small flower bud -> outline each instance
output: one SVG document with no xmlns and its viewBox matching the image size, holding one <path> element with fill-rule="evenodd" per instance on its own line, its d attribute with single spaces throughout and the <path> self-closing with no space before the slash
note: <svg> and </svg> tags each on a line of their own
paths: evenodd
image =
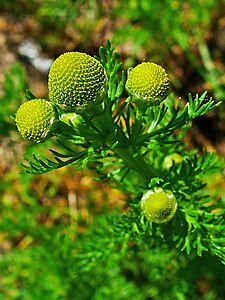
<svg viewBox="0 0 225 300">
<path fill-rule="evenodd" d="M 104 96 L 106 92 L 106 88 L 107 78 L 106 73 L 101 63 L 94 58 L 84 53 L 76 52 L 68 52 L 59 56 L 53 63 L 50 69 L 48 83 L 50 100 L 61 107 L 63 110 L 74 111 L 78 108 L 82 107 L 94 102 L 102 102 Z"/>
<path fill-rule="evenodd" d="M 73 124 L 74 125 L 79 122 L 78 119 L 79 121 L 79 116 L 74 112 L 64 112 L 64 113 L 60 115 L 60 120 L 61 120 L 65 123 L 69 125 Z"/>
<path fill-rule="evenodd" d="M 165 69 L 158 65 L 154 63 L 147 62 L 143 62 L 135 67 L 129 72 L 127 81 L 125 86 L 128 93 L 131 96 L 132 100 L 138 104 L 142 104 L 146 107 L 157 105 L 161 102 L 168 96 L 170 92 L 170 88 L 169 79 Z"/>
<path fill-rule="evenodd" d="M 180 154 L 176 153 L 172 153 L 174 154 L 171 154 L 165 157 L 164 161 L 163 162 L 163 167 L 164 169 L 168 169 L 174 165 L 172 164 L 180 164 L 182 162 L 182 158 Z"/>
<path fill-rule="evenodd" d="M 23 137 L 34 142 L 39 142 L 45 139 L 53 123 L 55 116 L 54 110 L 50 102 L 44 99 L 33 99 L 22 104 L 19 108 L 16 113 L 16 117 L 15 119 L 18 130 Z"/>
<path fill-rule="evenodd" d="M 177 207 L 177 202 L 175 197 L 172 192 L 167 190 L 165 192 L 162 188 L 158 188 L 158 189 L 148 191 L 146 194 L 144 194 L 141 200 L 141 209 L 142 209 L 145 216 L 148 220 L 157 223 L 161 223 L 168 222 L 174 215 L 176 211 Z"/>
</svg>

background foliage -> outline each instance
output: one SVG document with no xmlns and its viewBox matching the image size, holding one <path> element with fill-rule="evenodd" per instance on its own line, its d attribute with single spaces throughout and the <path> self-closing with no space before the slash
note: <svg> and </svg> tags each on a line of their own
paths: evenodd
<svg viewBox="0 0 225 300">
<path fill-rule="evenodd" d="M 18 135 L 12 118 L 18 106 L 23 100 L 26 87 L 29 86 L 35 94 L 41 97 L 46 95 L 45 85 L 48 73 L 36 69 L 33 58 L 21 53 L 20 46 L 25 40 L 31 40 L 34 45 L 40 47 L 36 53 L 41 59 L 53 59 L 65 51 L 84 51 L 90 54 L 97 54 L 97 48 L 110 38 L 121 54 L 125 65 L 129 67 L 146 58 L 164 65 L 169 73 L 175 93 L 187 99 L 188 92 L 200 93 L 206 89 L 215 99 L 224 101 L 224 43 L 224 2 L 219 0 L 177 1 L 97 1 L 91 0 L 87 1 L 57 0 L 52 1 L 32 0 L 7 1 L 1 0 L 0 5 L 1 76 L 0 111 L 1 144 L 0 153 L 1 160 L 0 169 L 0 245 L 0 299 L 103 299 L 190 299 L 222 299 L 225 292 L 223 282 L 225 271 L 223 265 L 208 254 L 198 257 L 192 254 L 188 256 L 175 249 L 169 253 L 160 245 L 150 252 L 144 242 L 130 244 L 128 255 L 124 255 L 126 249 L 116 249 L 111 257 L 101 258 L 101 263 L 93 261 L 88 256 L 91 247 L 93 257 L 101 256 L 97 244 L 109 245 L 112 227 L 111 218 L 117 220 L 121 210 L 125 210 L 125 199 L 130 195 L 124 195 L 104 183 L 100 183 L 89 179 L 95 175 L 89 171 L 76 172 L 71 168 L 57 170 L 51 173 L 41 176 L 19 174 L 19 163 L 24 152 L 29 155 L 34 151 L 33 145 L 24 143 Z M 192 129 L 186 138 L 190 148 L 205 146 L 209 150 L 216 150 L 220 155 L 224 156 L 224 104 L 217 111 L 195 121 Z M 224 206 L 224 174 L 218 173 L 209 177 L 207 190 L 217 202 L 220 197 Z M 45 153 L 51 142 L 35 146 L 37 152 Z M 88 253 L 82 257 L 79 253 Z"/>
</svg>

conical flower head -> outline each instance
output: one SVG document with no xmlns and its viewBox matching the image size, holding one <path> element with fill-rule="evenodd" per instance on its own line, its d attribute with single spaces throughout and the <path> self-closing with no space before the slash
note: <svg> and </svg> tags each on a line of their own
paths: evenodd
<svg viewBox="0 0 225 300">
<path fill-rule="evenodd" d="M 169 79 L 165 69 L 158 65 L 154 63 L 148 62 L 143 62 L 130 70 L 126 84 L 126 89 L 128 93 L 132 98 L 133 101 L 138 103 L 141 101 L 147 107 L 154 105 L 158 105 L 162 101 L 168 96 L 170 92 L 170 88 Z"/>
<path fill-rule="evenodd" d="M 175 197 L 172 192 L 167 190 L 165 192 L 163 189 L 159 188 L 157 189 L 148 191 L 146 194 L 144 194 L 141 200 L 141 207 L 143 211 L 144 214 L 148 220 L 157 223 L 161 223 L 168 222 L 174 215 L 176 211 L 177 207 L 177 202 Z"/>
<path fill-rule="evenodd" d="M 63 109 L 72 111 L 78 108 L 102 99 L 103 94 L 104 96 L 107 79 L 105 71 L 101 63 L 94 58 L 84 53 L 76 52 L 68 52 L 59 56 L 53 63 L 50 69 L 48 83 L 50 100 L 63 108 Z"/>
<path fill-rule="evenodd" d="M 22 104 L 19 108 L 16 113 L 16 117 L 15 119 L 18 130 L 23 137 L 34 142 L 38 142 L 44 139 L 47 135 L 49 131 L 54 120 L 55 113 L 51 103 L 44 99 L 33 99 Z"/>
</svg>

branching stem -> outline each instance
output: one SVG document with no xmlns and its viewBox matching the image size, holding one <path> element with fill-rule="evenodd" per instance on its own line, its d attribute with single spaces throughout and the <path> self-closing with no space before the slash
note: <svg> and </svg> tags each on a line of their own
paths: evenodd
<svg viewBox="0 0 225 300">
<path fill-rule="evenodd" d="M 117 148 L 113 149 L 114 153 L 123 161 L 124 165 L 133 170 L 140 176 L 144 183 L 148 185 L 152 177 L 156 177 L 157 176 L 155 171 L 151 166 L 147 164 L 143 157 L 138 154 L 130 147 L 126 148 Z"/>
</svg>

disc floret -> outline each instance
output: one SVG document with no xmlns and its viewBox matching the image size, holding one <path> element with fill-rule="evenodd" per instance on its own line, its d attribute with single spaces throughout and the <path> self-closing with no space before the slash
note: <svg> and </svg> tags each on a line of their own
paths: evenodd
<svg viewBox="0 0 225 300">
<path fill-rule="evenodd" d="M 49 97 L 51 101 L 58 105 L 63 109 L 70 111 L 74 111 L 78 108 L 84 107 L 95 102 L 98 103 L 102 101 L 106 91 L 107 76 L 101 63 L 96 59 L 85 53 L 77 52 L 66 52 L 58 57 L 53 63 L 50 69 L 48 82 L 49 92 Z"/>
<path fill-rule="evenodd" d="M 131 97 L 133 101 L 140 105 L 141 104 L 147 107 L 160 104 L 170 93 L 170 85 L 168 76 L 164 68 L 154 63 L 150 62 L 142 62 L 142 63 L 137 65 L 137 66 L 130 70 L 126 84 L 126 89 L 128 93 Z"/>
<path fill-rule="evenodd" d="M 33 99 L 22 104 L 19 108 L 16 113 L 16 117 L 15 119 L 18 130 L 23 137 L 34 142 L 39 142 L 45 139 L 50 130 L 55 118 L 54 110 L 52 104 L 48 101 L 44 99 Z"/>
<path fill-rule="evenodd" d="M 170 221 L 174 215 L 176 211 L 177 207 L 177 202 L 175 197 L 172 192 L 168 190 L 163 190 L 162 188 L 158 188 L 156 189 L 147 191 L 143 196 L 141 200 L 141 208 L 146 218 L 150 221 L 157 223 L 164 223 Z"/>
</svg>

